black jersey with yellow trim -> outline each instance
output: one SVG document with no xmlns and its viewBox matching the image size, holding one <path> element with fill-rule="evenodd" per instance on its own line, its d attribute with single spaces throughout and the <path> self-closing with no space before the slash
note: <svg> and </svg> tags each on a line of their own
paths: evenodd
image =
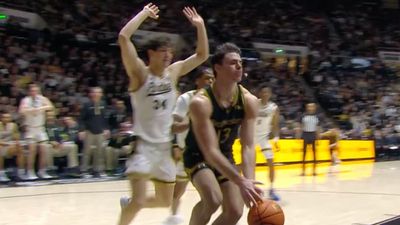
<svg viewBox="0 0 400 225">
<path fill-rule="evenodd" d="M 217 101 L 213 92 L 211 86 L 203 89 L 202 93 L 205 97 L 209 98 L 212 105 L 212 113 L 210 118 L 212 122 L 216 132 L 218 136 L 218 141 L 219 147 L 221 151 L 228 159 L 233 160 L 232 150 L 232 146 L 234 142 L 238 135 L 238 131 L 241 123 L 245 115 L 245 102 L 243 92 L 243 87 L 240 85 L 238 85 L 231 106 L 225 108 L 220 106 Z M 201 152 L 193 131 L 192 127 L 190 126 L 188 134 L 185 141 L 186 143 L 186 149 L 184 155 L 185 166 L 190 168 L 196 164 L 195 160 L 197 163 L 205 160 Z"/>
</svg>

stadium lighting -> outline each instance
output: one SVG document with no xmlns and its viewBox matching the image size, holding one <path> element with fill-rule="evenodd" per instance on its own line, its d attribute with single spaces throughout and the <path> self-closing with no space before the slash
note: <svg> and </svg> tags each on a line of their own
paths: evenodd
<svg viewBox="0 0 400 225">
<path fill-rule="evenodd" d="M 8 18 L 8 16 L 4 14 L 0 13 L 0 20 L 4 20 Z"/>
<path fill-rule="evenodd" d="M 284 53 L 284 50 L 279 48 L 277 49 L 275 49 L 275 53 Z"/>
</svg>

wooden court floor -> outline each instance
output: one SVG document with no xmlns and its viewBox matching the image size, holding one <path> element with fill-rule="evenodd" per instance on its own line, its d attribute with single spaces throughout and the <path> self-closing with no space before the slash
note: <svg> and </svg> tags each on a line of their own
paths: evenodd
<svg viewBox="0 0 400 225">
<path fill-rule="evenodd" d="M 280 203 L 286 215 L 286 225 L 369 225 L 392 217 L 400 214 L 400 161 L 382 162 L 377 163 L 365 161 L 361 162 L 347 162 L 333 168 L 326 164 L 318 164 L 318 176 L 299 177 L 300 169 L 299 165 L 285 166 L 278 166 L 276 188 L 282 199 Z M 0 225 L 111 225 L 116 224 L 120 210 L 119 197 L 128 194 L 129 188 L 127 182 L 123 180 L 115 181 L 82 183 L 0 188 Z M 159 225 L 168 214 L 168 209 L 146 209 L 141 212 L 139 216 L 132 224 L 143 225 Z M 197 191 L 190 185 L 183 198 L 183 204 L 181 211 L 187 225 L 191 209 L 198 200 Z M 257 171 L 257 179 L 265 183 L 264 188 L 268 191 L 267 174 L 268 170 L 261 166 Z M 246 225 L 247 208 L 244 215 L 239 224 Z"/>
</svg>

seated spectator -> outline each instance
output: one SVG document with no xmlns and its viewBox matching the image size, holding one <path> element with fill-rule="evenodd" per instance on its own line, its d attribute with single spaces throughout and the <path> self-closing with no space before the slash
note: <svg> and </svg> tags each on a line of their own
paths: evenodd
<svg viewBox="0 0 400 225">
<path fill-rule="evenodd" d="M 109 119 L 110 129 L 111 133 L 118 132 L 120 132 L 118 130 L 121 124 L 122 123 L 126 121 L 127 117 L 126 107 L 123 101 L 121 100 L 117 100 L 113 106 L 111 110 L 111 114 Z"/>
<path fill-rule="evenodd" d="M 12 122 L 10 113 L 3 113 L 1 118 L 0 127 L 0 182 L 6 182 L 10 181 L 6 174 L 4 170 L 4 157 L 10 157 L 17 156 L 17 165 L 18 167 L 17 178 L 22 179 L 24 178 L 24 157 L 21 145 L 19 143 L 20 133 L 19 135 L 18 127 L 16 123 Z"/>
<path fill-rule="evenodd" d="M 63 116 L 63 121 L 64 128 L 63 132 L 67 135 L 68 135 L 70 141 L 71 141 L 78 145 L 78 148 L 80 151 L 83 145 L 82 139 L 81 141 L 79 138 L 79 126 L 75 119 L 74 118 L 69 116 L 65 116 L 64 118 Z"/>
<path fill-rule="evenodd" d="M 48 156 L 48 168 L 54 168 L 54 157 L 62 157 L 67 156 L 67 174 L 73 176 L 78 176 L 79 174 L 78 157 L 77 152 L 78 154 L 78 147 L 66 132 L 64 132 L 62 127 L 57 124 L 55 116 L 53 112 L 48 112 L 47 115 L 46 131 L 48 135 L 49 139 L 47 146 Z"/>
<path fill-rule="evenodd" d="M 126 156 L 130 155 L 133 151 L 134 145 L 136 138 L 132 130 L 132 124 L 128 123 L 121 123 L 119 131 L 112 136 L 106 149 L 106 168 L 107 172 L 112 173 L 116 172 L 116 166 L 118 166 L 118 160 L 120 156 Z"/>
</svg>

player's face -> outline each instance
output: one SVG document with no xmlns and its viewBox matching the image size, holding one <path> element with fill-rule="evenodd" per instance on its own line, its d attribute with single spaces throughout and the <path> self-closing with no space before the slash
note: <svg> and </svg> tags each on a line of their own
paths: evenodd
<svg viewBox="0 0 400 225">
<path fill-rule="evenodd" d="M 31 87 L 29 90 L 29 95 L 32 97 L 36 97 L 39 93 L 39 88 L 37 87 Z"/>
<path fill-rule="evenodd" d="M 149 56 L 153 62 L 164 67 L 168 67 L 171 63 L 173 58 L 173 50 L 171 47 L 163 46 L 165 47 L 161 47 L 154 51 L 155 50 L 150 50 L 149 52 Z"/>
<path fill-rule="evenodd" d="M 102 90 L 97 88 L 95 90 L 94 88 L 91 92 L 91 96 L 93 100 L 97 102 L 98 101 L 101 99 L 102 95 Z"/>
<path fill-rule="evenodd" d="M 316 112 L 316 105 L 313 103 L 309 104 L 307 104 L 307 111 L 312 114 Z"/>
<path fill-rule="evenodd" d="M 203 74 L 196 82 L 197 88 L 203 88 L 207 86 L 212 85 L 210 84 L 214 81 L 214 77 L 210 74 Z"/>
<path fill-rule="evenodd" d="M 265 101 L 269 101 L 269 100 L 271 96 L 271 92 L 269 88 L 262 88 L 259 93 L 259 97 L 263 100 Z"/>
<path fill-rule="evenodd" d="M 217 64 L 215 68 L 218 74 L 219 75 L 226 76 L 228 80 L 229 78 L 237 82 L 241 81 L 243 73 L 242 61 L 241 56 L 237 53 L 231 52 L 233 53 L 229 53 L 225 54 L 225 56 L 223 60 L 222 65 Z"/>
</svg>

